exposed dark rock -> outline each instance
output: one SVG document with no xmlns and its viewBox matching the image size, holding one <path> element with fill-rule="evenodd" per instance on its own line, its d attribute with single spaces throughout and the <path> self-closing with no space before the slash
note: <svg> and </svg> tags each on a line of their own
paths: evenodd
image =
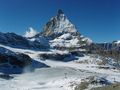
<svg viewBox="0 0 120 90">
<path fill-rule="evenodd" d="M 85 55 L 86 51 L 71 51 L 70 53 L 73 55 L 77 56 L 84 57 L 84 53 Z"/>
<path fill-rule="evenodd" d="M 63 14 L 65 13 L 60 9 L 58 11 L 58 15 Z"/>
<path fill-rule="evenodd" d="M 0 47 L 0 50 L 3 50 L 1 51 L 0 52 L 0 72 L 1 72 L 9 74 L 10 73 L 22 73 L 22 71 L 23 71 L 25 67 L 31 67 L 32 61 L 32 59 L 27 55 L 20 53 L 15 53 L 11 51 L 4 48 Z"/>
<path fill-rule="evenodd" d="M 27 40 L 27 38 L 21 36 L 14 33 L 0 33 L 0 44 L 1 44 L 13 47 L 19 48 L 23 48 L 36 49 L 45 49 L 49 48 L 49 45 L 45 44 L 44 46 L 42 43 L 35 41 L 31 41 Z"/>
<path fill-rule="evenodd" d="M 8 74 L 0 74 L 0 78 L 8 80 L 15 78 L 14 77 Z"/>
<path fill-rule="evenodd" d="M 90 76 L 89 79 L 89 83 L 92 84 L 97 84 L 106 85 L 110 85 L 111 84 L 106 78 L 102 77 L 101 77 Z"/>
<path fill-rule="evenodd" d="M 64 61 L 66 62 L 69 61 L 77 59 L 71 54 L 70 53 L 66 54 L 52 53 L 51 54 L 47 53 L 44 53 L 39 55 L 42 60 L 48 59 L 53 60 Z"/>
</svg>

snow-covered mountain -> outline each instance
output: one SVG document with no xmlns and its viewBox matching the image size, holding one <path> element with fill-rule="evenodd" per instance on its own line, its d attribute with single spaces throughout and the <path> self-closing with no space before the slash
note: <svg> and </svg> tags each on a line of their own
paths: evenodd
<svg viewBox="0 0 120 90">
<path fill-rule="evenodd" d="M 92 40 L 88 38 L 87 38 L 80 34 L 74 24 L 72 24 L 62 10 L 58 10 L 58 11 L 57 15 L 53 17 L 48 21 L 44 27 L 44 29 L 41 34 L 48 39 L 49 39 L 50 46 L 53 47 L 62 48 L 60 47 L 65 48 L 78 48 L 86 45 L 90 45 L 92 42 Z"/>
<path fill-rule="evenodd" d="M 96 45 L 97 45 L 103 49 L 104 50 L 110 51 L 113 50 L 120 51 L 120 41 L 119 40 L 117 41 L 110 42 L 106 43 L 108 42 L 102 43 L 96 43 Z"/>
<path fill-rule="evenodd" d="M 33 37 L 39 33 L 31 27 L 30 27 L 28 31 L 27 30 L 24 36 L 24 37 L 28 38 Z"/>
<path fill-rule="evenodd" d="M 26 38 L 27 37 L 23 37 L 14 33 L 1 33 L 0 31 L 0 44 L 1 44 L 13 47 L 19 48 L 23 48 L 36 49 L 45 49 L 49 48 L 49 44 L 44 44 L 40 42 L 36 41 L 31 41 Z"/>
<path fill-rule="evenodd" d="M 79 48 L 86 45 L 90 45 L 92 42 L 93 41 L 89 38 L 85 37 L 79 33 L 74 24 L 72 24 L 62 10 L 58 10 L 57 15 L 53 17 L 48 21 L 44 27 L 43 31 L 38 33 L 37 31 L 32 28 L 30 28 L 30 30 L 26 32 L 26 34 L 24 35 L 29 41 L 36 42 L 40 43 L 47 46 L 49 45 L 53 48 Z"/>
<path fill-rule="evenodd" d="M 120 47 L 120 40 L 116 40 L 118 41 L 113 41 L 112 43 L 117 46 Z"/>
<path fill-rule="evenodd" d="M 108 49 L 110 49 L 114 46 L 115 47 L 119 47 L 119 41 L 118 41 L 111 43 L 105 43 L 97 44 L 93 43 L 91 39 L 83 36 L 78 31 L 74 24 L 71 23 L 62 10 L 58 10 L 58 12 L 56 16 L 52 17 L 44 27 L 44 29 L 41 33 L 32 28 L 29 28 L 29 29 L 24 36 L 21 36 L 14 33 L 0 33 L 0 90 L 35 90 L 81 90 L 81 88 L 84 88 L 88 90 L 92 90 L 92 88 L 101 87 L 109 84 L 110 85 L 113 83 L 120 82 L 120 74 L 119 67 L 120 69 L 119 56 L 120 56 L 118 52 L 112 52 Z M 25 72 L 30 70 L 34 71 L 30 73 L 23 73 L 21 72 Z M 4 80 L 11 78 L 12 75 L 12 80 Z M 22 73 L 17 75 L 15 74 L 17 73 Z M 40 50 L 43 49 L 45 50 Z M 118 56 L 117 58 L 115 57 Z M 84 86 L 85 83 L 85 88 Z"/>
<path fill-rule="evenodd" d="M 56 16 L 51 18 L 50 21 L 48 21 L 44 28 L 43 35 L 48 36 L 55 37 L 61 35 L 65 33 L 78 34 L 79 34 L 76 29 L 74 25 L 70 22 L 62 10 L 58 10 L 58 12 Z"/>
<path fill-rule="evenodd" d="M 114 43 L 119 44 L 120 44 L 120 40 L 116 40 L 118 41 L 114 41 Z"/>
<path fill-rule="evenodd" d="M 112 48 L 116 50 L 120 51 L 120 40 L 116 40 L 118 41 L 113 41 L 112 44 Z"/>
</svg>

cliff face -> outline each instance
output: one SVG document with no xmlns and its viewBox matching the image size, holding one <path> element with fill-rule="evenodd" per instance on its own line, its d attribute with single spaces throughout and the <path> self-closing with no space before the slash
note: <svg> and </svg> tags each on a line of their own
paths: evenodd
<svg viewBox="0 0 120 90">
<path fill-rule="evenodd" d="M 65 33 L 69 33 L 73 34 L 71 33 L 75 34 L 78 33 L 75 27 L 68 19 L 62 10 L 58 10 L 58 12 L 56 16 L 51 18 L 51 20 L 47 22 L 45 26 L 44 27 L 43 35 L 48 36 L 57 35 L 55 36 L 60 35 Z"/>
</svg>

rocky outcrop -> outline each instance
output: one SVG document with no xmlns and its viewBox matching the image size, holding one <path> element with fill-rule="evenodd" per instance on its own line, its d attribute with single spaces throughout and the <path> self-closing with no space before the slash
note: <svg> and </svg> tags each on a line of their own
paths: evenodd
<svg viewBox="0 0 120 90">
<path fill-rule="evenodd" d="M 50 60 L 63 61 L 67 62 L 68 61 L 75 60 L 75 58 L 72 54 L 68 53 L 62 53 L 64 54 L 56 53 L 43 53 L 39 55 L 40 59 L 44 60 L 49 59 Z"/>
<path fill-rule="evenodd" d="M 0 66 L 4 66 L 5 64 L 9 66 L 7 67 L 11 66 L 9 67 L 18 67 L 23 68 L 31 64 L 32 61 L 29 56 L 28 56 L 24 54 L 17 54 L 16 56 L 12 55 L 6 55 L 0 54 L 0 63 L 1 65 Z"/>
<path fill-rule="evenodd" d="M 70 34 L 74 33 L 77 34 L 78 33 L 75 27 L 67 18 L 62 10 L 58 10 L 57 16 L 56 16 L 50 19 L 52 20 L 48 21 L 44 28 L 43 35 L 45 36 L 54 38 L 59 36 L 63 34 L 64 33 L 72 33 Z"/>
<path fill-rule="evenodd" d="M 8 73 L 22 73 L 25 67 L 30 67 L 32 64 L 32 59 L 27 55 L 20 53 L 15 53 L 7 49 L 0 47 L 0 72 L 6 73 L 10 74 Z"/>
<path fill-rule="evenodd" d="M 44 44 L 37 41 L 31 41 L 26 38 L 21 36 L 14 33 L 0 33 L 0 44 L 7 45 L 12 47 L 21 48 L 35 49 L 45 49 L 49 48 L 49 45 L 47 44 L 44 45 Z"/>
</svg>

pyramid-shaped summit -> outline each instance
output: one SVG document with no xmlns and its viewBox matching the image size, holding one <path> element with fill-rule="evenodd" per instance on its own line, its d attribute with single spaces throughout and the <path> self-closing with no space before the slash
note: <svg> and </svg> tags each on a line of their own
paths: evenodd
<svg viewBox="0 0 120 90">
<path fill-rule="evenodd" d="M 48 38 L 49 38 L 50 45 L 51 47 L 64 48 L 80 48 L 82 46 L 86 45 L 89 40 L 89 38 L 86 38 L 81 35 L 77 30 L 74 25 L 70 22 L 64 13 L 61 9 L 59 9 L 56 16 L 55 16 L 50 19 L 51 20 L 47 22 L 42 33 L 42 35 Z"/>
<path fill-rule="evenodd" d="M 64 33 L 75 33 L 73 34 L 78 33 L 75 27 L 68 19 L 64 13 L 61 9 L 59 9 L 56 16 L 55 16 L 50 19 L 51 20 L 47 22 L 44 28 L 43 35 L 48 36 L 55 36 L 60 35 Z"/>
<path fill-rule="evenodd" d="M 52 17 L 46 24 L 44 27 L 44 30 L 33 37 L 29 38 L 30 41 L 33 41 L 44 44 L 53 48 L 59 49 L 63 48 L 61 49 L 66 49 L 73 48 L 78 49 L 92 43 L 92 39 L 91 41 L 90 39 L 85 37 L 79 33 L 75 27 L 68 19 L 64 13 L 61 9 L 59 9 L 56 16 Z"/>
<path fill-rule="evenodd" d="M 64 13 L 60 8 L 58 11 L 58 14 L 64 14 Z"/>
</svg>

